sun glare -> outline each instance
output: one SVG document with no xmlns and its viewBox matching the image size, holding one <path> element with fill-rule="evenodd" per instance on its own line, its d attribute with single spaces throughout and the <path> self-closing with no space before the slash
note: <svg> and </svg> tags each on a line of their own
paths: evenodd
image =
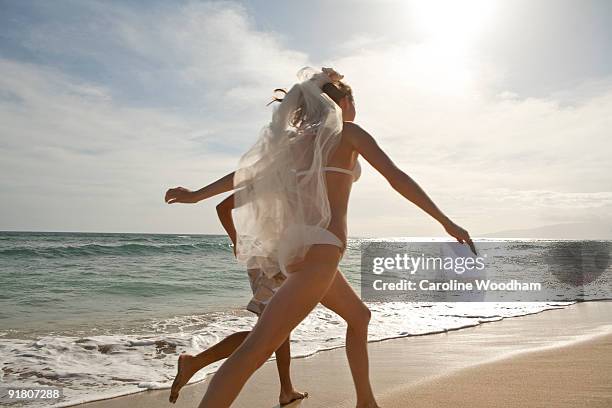
<svg viewBox="0 0 612 408">
<path fill-rule="evenodd" d="M 425 77 L 431 77 L 432 81 L 427 86 L 434 86 L 432 90 L 447 94 L 459 94 L 465 92 L 472 85 L 475 80 L 470 64 L 472 53 L 479 38 L 484 35 L 495 19 L 498 6 L 498 0 L 413 0 L 406 3 L 414 30 L 423 38 L 418 47 L 414 48 L 414 56 L 417 60 Z"/>
<path fill-rule="evenodd" d="M 444 41 L 451 44 L 464 45 L 475 40 L 487 27 L 493 19 L 498 4 L 497 0 L 420 0 L 409 2 L 411 12 L 414 17 L 414 23 L 419 31 L 431 41 Z"/>
</svg>

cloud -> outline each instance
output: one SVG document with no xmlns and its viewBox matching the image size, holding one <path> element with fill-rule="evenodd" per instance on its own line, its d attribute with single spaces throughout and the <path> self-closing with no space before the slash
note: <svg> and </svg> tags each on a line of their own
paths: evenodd
<svg viewBox="0 0 612 408">
<path fill-rule="evenodd" d="M 144 16 L 124 7 L 98 3 L 81 3 L 75 13 L 89 17 L 63 30 L 59 22 L 35 26 L 23 36 L 29 48 L 68 60 L 77 58 L 106 64 L 111 79 L 107 81 L 68 69 L 60 64 L 56 66 L 4 58 L 0 60 L 0 120 L 2 124 L 2 218 L 0 222 L 4 228 L 121 231 L 149 231 L 189 229 L 193 232 L 219 229 L 212 211 L 202 217 L 202 223 L 192 223 L 195 212 L 182 209 L 166 210 L 162 199 L 165 188 L 180 184 L 197 188 L 232 170 L 242 151 L 254 141 L 264 119 L 268 117 L 270 109 L 265 107 L 273 88 L 282 85 L 278 79 L 292 80 L 296 67 L 304 64 L 305 55 L 283 48 L 276 36 L 254 30 L 242 9 L 229 3 L 191 3 L 173 10 L 144 10 Z M 157 103 L 140 102 L 139 88 L 151 85 L 159 91 Z M 150 69 L 140 76 L 130 64 L 137 60 L 150 62 Z M 179 98 L 174 95 L 168 84 L 182 84 L 188 92 Z M 131 81 L 138 84 L 122 90 L 121 83 Z M 122 71 L 125 79 L 112 79 Z M 81 33 L 70 42 L 75 31 Z"/>
<path fill-rule="evenodd" d="M 47 214 L 49 218 L 44 223 L 47 228 L 64 229 L 66 224 L 78 229 L 79 222 L 94 228 L 106 228 L 98 224 L 99 216 L 117 211 L 117 221 L 109 228 L 118 228 L 126 221 L 119 216 L 126 211 L 136 216 L 139 206 L 150 200 L 161 201 L 162 188 L 158 183 L 165 181 L 176 171 L 182 172 L 187 178 L 197 170 L 205 174 L 211 170 L 193 159 L 198 151 L 206 158 L 206 153 L 199 144 L 186 137 L 198 133 L 198 126 L 182 117 L 164 111 L 117 105 L 108 97 L 109 92 L 102 88 L 77 82 L 53 70 L 22 63 L 0 60 L 0 85 L 4 91 L 16 95 L 16 99 L 0 101 L 0 120 L 3 124 L 1 146 L 3 159 L 0 165 L 3 201 L 2 224 L 10 227 L 14 223 L 36 228 L 28 223 L 32 213 Z M 227 165 L 227 156 L 207 157 L 209 166 L 222 162 Z M 192 157 L 191 161 L 185 162 L 185 157 Z M 152 191 L 154 185 L 159 191 Z"/>
<path fill-rule="evenodd" d="M 195 189 L 229 172 L 269 118 L 270 108 L 265 108 L 273 88 L 290 85 L 297 70 L 304 65 L 320 66 L 317 56 L 303 53 L 282 34 L 261 30 L 245 8 L 233 2 L 191 2 L 170 6 L 164 3 L 141 10 L 105 2 L 70 3 L 70 21 L 61 13 L 11 34 L 17 46 L 45 57 L 34 61 L 5 57 L 0 60 L 1 186 L 2 196 L 0 228 L 33 229 L 165 232 L 220 232 L 211 201 L 198 206 L 167 206 L 161 201 L 165 188 L 181 184 Z M 529 227 L 567 220 L 611 222 L 610 188 L 612 175 L 609 157 L 612 102 L 612 76 L 570 84 L 543 98 L 524 98 L 512 89 L 498 89 L 504 68 L 495 66 L 477 54 L 454 55 L 413 40 L 381 41 L 381 35 L 357 33 L 344 45 L 330 44 L 339 57 L 325 60 L 344 74 L 356 91 L 357 122 L 373 134 L 394 161 L 420 184 L 449 216 L 470 230 L 482 232 Z M 427 215 L 395 193 L 371 167 L 365 164 L 363 177 L 354 187 L 348 226 L 352 235 L 439 235 L 444 233 Z"/>
<path fill-rule="evenodd" d="M 579 222 L 596 220 L 612 224 L 612 214 L 609 203 L 612 181 L 612 166 L 609 159 L 610 143 L 608 132 L 612 125 L 612 117 L 606 113 L 612 110 L 612 77 L 601 78 L 563 89 L 545 98 L 522 98 L 510 89 L 492 92 L 497 83 L 496 68 L 475 57 L 463 61 L 469 74 L 463 84 L 465 91 L 444 93 L 445 74 L 451 75 L 458 65 L 451 60 L 438 67 L 434 76 L 424 68 L 433 61 L 424 59 L 421 47 L 410 44 L 396 44 L 388 47 L 377 46 L 340 59 L 335 63 L 354 85 L 358 111 L 356 120 L 374 135 L 393 160 L 422 186 L 447 214 L 470 230 L 482 232 L 540 225 L 569 220 Z M 362 183 L 354 188 L 353 198 L 361 207 L 352 219 L 352 230 L 361 235 L 425 235 L 442 233 L 438 226 L 421 211 L 405 201 L 368 169 Z"/>
</svg>

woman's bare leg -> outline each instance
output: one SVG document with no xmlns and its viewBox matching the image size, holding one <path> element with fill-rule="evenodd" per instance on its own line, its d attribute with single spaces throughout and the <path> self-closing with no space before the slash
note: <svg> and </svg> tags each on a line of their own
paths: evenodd
<svg viewBox="0 0 612 408">
<path fill-rule="evenodd" d="M 290 349 L 290 338 L 287 338 L 279 348 L 275 351 L 277 368 L 279 374 L 280 386 L 279 405 L 286 405 L 294 401 L 307 397 L 309 393 L 302 393 L 295 390 L 291 381 L 290 368 L 290 362 L 291 358 Z"/>
<path fill-rule="evenodd" d="M 169 399 L 170 402 L 175 403 L 178 398 L 181 389 L 197 371 L 215 362 L 228 357 L 242 343 L 249 333 L 248 331 L 242 331 L 230 335 L 218 343 L 194 356 L 184 353 L 179 355 L 177 367 L 177 374 L 173 382 Z"/>
<path fill-rule="evenodd" d="M 326 244 L 316 244 L 311 247 L 299 271 L 292 272 L 270 301 L 254 328 L 238 349 L 227 359 L 213 377 L 198 408 L 227 408 L 233 402 L 248 379 L 284 341 L 295 327 L 304 319 L 323 297 L 333 281 L 341 255 L 339 247 Z"/>
<path fill-rule="evenodd" d="M 173 403 L 177 401 L 181 388 L 191 379 L 191 377 L 201 369 L 215 362 L 226 358 L 237 349 L 248 335 L 249 331 L 244 331 L 231 334 L 223 340 L 200 353 L 195 356 L 184 353 L 179 356 L 177 374 L 172 385 L 170 394 L 169 401 Z M 276 352 L 276 359 L 280 382 L 279 404 L 284 405 L 296 400 L 304 398 L 309 394 L 299 392 L 294 389 L 290 375 L 290 347 L 289 338 L 287 338 Z"/>
<path fill-rule="evenodd" d="M 371 386 L 369 378 L 369 367 L 367 345 L 368 326 L 371 314 L 367 307 L 354 291 L 339 269 L 330 287 L 321 301 L 323 305 L 336 313 L 347 322 L 346 343 L 346 353 L 356 390 L 358 408 L 371 408 L 378 407 Z"/>
</svg>

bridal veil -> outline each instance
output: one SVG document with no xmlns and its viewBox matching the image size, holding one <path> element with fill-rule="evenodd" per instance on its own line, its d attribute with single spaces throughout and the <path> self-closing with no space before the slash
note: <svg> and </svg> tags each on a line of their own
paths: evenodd
<svg viewBox="0 0 612 408">
<path fill-rule="evenodd" d="M 323 168 L 340 141 L 343 122 L 341 108 L 321 90 L 323 85 L 343 77 L 328 68 L 318 71 L 306 66 L 297 72 L 298 82 L 291 87 L 280 104 L 275 106 L 270 123 L 263 127 L 256 142 L 241 158 L 234 176 L 234 221 L 237 234 L 236 255 L 239 261 L 261 269 L 266 275 L 271 276 L 281 271 L 287 275 L 286 267 L 303 259 L 311 245 L 317 242 L 316 235 L 328 227 L 331 217 L 325 175 Z"/>
</svg>

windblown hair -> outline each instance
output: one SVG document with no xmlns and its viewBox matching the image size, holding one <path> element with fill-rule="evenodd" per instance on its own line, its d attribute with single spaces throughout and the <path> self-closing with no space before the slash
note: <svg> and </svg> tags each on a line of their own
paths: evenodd
<svg viewBox="0 0 612 408">
<path fill-rule="evenodd" d="M 338 104 L 343 97 L 348 96 L 352 102 L 353 100 L 352 88 L 347 84 L 339 80 L 337 84 L 331 83 L 327 83 L 322 87 L 322 91 Z M 300 107 L 295 112 L 294 116 L 291 120 L 292 126 L 299 128 L 301 124 L 308 120 L 305 115 L 300 103 Z M 279 98 L 273 95 L 273 100 L 269 102 L 266 107 L 274 102 L 282 102 L 284 98 Z M 287 95 L 287 90 L 278 87 L 274 92 L 281 92 Z"/>
</svg>

